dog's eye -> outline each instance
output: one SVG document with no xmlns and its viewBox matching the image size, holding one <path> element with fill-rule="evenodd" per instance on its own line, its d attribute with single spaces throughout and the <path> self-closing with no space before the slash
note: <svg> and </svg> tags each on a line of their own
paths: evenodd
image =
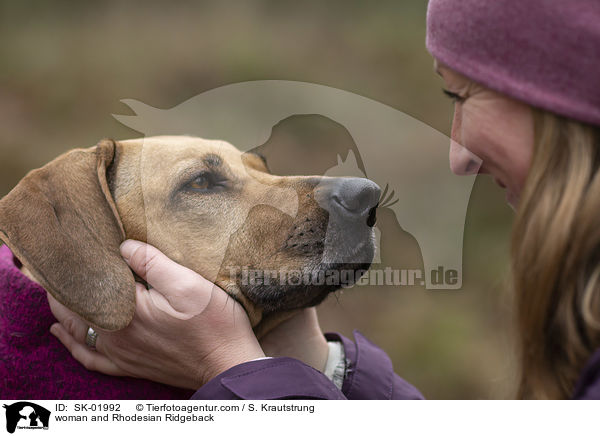
<svg viewBox="0 0 600 436">
<path fill-rule="evenodd" d="M 205 190 L 209 189 L 211 185 L 208 177 L 207 176 L 201 175 L 191 182 L 189 186 L 193 189 L 198 190 Z"/>
<path fill-rule="evenodd" d="M 187 188 L 192 191 L 199 192 L 210 192 L 218 190 L 226 187 L 226 179 L 220 178 L 216 175 L 211 173 L 202 173 L 194 178 L 194 179 L 187 184 Z"/>
</svg>

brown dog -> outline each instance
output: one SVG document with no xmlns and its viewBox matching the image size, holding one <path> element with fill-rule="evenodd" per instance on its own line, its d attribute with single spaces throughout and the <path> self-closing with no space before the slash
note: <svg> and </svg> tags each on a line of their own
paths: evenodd
<svg viewBox="0 0 600 436">
<path fill-rule="evenodd" d="M 94 147 L 67 152 L 42 168 L 30 172 L 0 203 L 0 237 L 40 284 L 58 300 L 92 325 L 107 330 L 117 330 L 129 325 L 135 308 L 134 276 L 119 254 L 119 244 L 127 238 L 145 241 L 155 246 L 175 261 L 194 270 L 217 284 L 244 306 L 258 335 L 263 334 L 295 310 L 319 304 L 328 293 L 355 280 L 369 267 L 374 251 L 373 227 L 380 191 L 377 185 L 367 179 L 316 177 L 283 177 L 270 174 L 264 160 L 256 154 L 241 152 L 228 143 L 189 137 L 171 136 L 120 141 L 104 140 Z M 271 280 L 248 278 L 248 271 L 290 272 Z M 332 272 L 357 272 L 348 282 Z"/>
</svg>

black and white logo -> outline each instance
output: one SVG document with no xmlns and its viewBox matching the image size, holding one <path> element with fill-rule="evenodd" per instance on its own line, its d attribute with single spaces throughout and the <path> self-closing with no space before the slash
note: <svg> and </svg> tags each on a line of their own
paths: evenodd
<svg viewBox="0 0 600 436">
<path fill-rule="evenodd" d="M 48 429 L 50 416 L 51 412 L 43 407 L 31 402 L 21 401 L 23 402 L 17 402 L 10 405 L 2 405 L 6 410 L 6 428 L 9 433 L 14 433 L 16 429 Z"/>
</svg>

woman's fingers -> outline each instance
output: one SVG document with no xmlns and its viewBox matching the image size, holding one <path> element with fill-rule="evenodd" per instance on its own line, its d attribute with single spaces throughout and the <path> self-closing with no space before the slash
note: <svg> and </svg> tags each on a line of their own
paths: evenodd
<svg viewBox="0 0 600 436">
<path fill-rule="evenodd" d="M 93 350 L 86 345 L 81 343 L 74 337 L 70 333 L 61 323 L 56 323 L 51 326 L 50 331 L 65 346 L 75 359 L 81 363 L 85 368 L 91 371 L 96 371 L 115 376 L 124 376 L 128 375 L 106 357 L 97 351 Z M 99 336 L 96 345 L 98 351 L 100 344 L 100 338 Z"/>
<path fill-rule="evenodd" d="M 50 331 L 55 336 L 62 342 L 75 359 L 81 363 L 89 370 L 97 371 L 112 375 L 122 376 L 127 375 L 124 371 L 120 370 L 115 364 L 102 354 L 93 350 L 85 344 L 87 333 L 90 326 L 84 321 L 60 303 L 48 293 L 48 300 L 53 314 L 59 322 L 52 325 Z M 99 335 L 96 341 L 96 349 L 101 352 L 102 342 Z"/>
<path fill-rule="evenodd" d="M 88 331 L 89 325 L 86 323 L 74 313 L 57 301 L 51 294 L 47 293 L 48 301 L 52 312 L 55 317 L 62 325 L 64 329 L 68 331 L 70 335 L 80 342 L 84 342 Z"/>
</svg>

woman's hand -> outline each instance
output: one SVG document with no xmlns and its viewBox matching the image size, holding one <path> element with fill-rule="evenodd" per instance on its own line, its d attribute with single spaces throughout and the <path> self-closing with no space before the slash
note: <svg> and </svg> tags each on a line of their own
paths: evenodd
<svg viewBox="0 0 600 436">
<path fill-rule="evenodd" d="M 152 287 L 149 291 L 141 284 L 136 284 L 136 312 L 133 320 L 127 328 L 116 332 L 107 332 L 96 329 L 98 335 L 95 351 L 84 344 L 89 325 L 48 295 L 52 312 L 59 321 L 51 327 L 51 331 L 68 349 L 74 357 L 88 369 L 115 376 L 133 376 L 184 388 L 197 389 L 218 374 L 238 364 L 264 356 L 243 308 L 222 290 L 196 273 L 172 261 L 154 247 L 137 241 L 125 241 L 121 247 L 121 254 L 132 269 Z"/>
</svg>

